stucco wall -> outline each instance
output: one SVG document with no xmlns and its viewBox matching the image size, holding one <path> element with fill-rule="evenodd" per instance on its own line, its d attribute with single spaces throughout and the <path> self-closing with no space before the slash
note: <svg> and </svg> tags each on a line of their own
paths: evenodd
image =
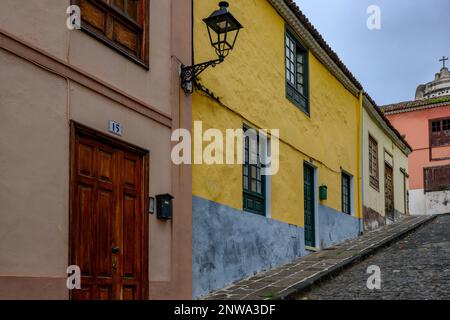
<svg viewBox="0 0 450 320">
<path fill-rule="evenodd" d="M 0 148 L 4 151 L 0 152 L 0 191 L 1 213 L 0 234 L 2 238 L 0 242 L 0 276 L 17 276 L 64 277 L 68 262 L 69 165 L 69 121 L 72 120 L 97 129 L 107 134 L 108 121 L 112 119 L 121 122 L 124 127 L 123 140 L 151 151 L 150 178 L 150 194 L 161 194 L 171 189 L 170 130 L 87 89 L 71 83 L 69 88 L 67 81 L 0 50 L 0 62 L 2 66 L 0 96 Z M 155 216 L 150 216 L 150 243 L 160 243 L 150 250 L 149 257 L 150 281 L 171 281 L 171 250 L 172 244 L 171 223 L 156 220 Z"/>
<path fill-rule="evenodd" d="M 424 194 L 424 168 L 429 167 L 445 166 L 450 164 L 450 160 L 430 161 L 429 140 L 429 120 L 450 117 L 450 105 L 440 107 L 388 115 L 387 117 L 400 133 L 405 135 L 407 140 L 414 149 L 413 153 L 409 157 L 409 165 L 410 177 L 409 181 L 410 193 L 409 201 L 411 214 L 417 215 L 446 213 L 450 211 L 450 205 L 446 205 L 448 196 L 448 192 L 436 192 Z M 434 156 L 441 156 L 446 157 L 450 155 L 450 146 L 437 149 L 435 148 L 433 152 Z"/>
<path fill-rule="evenodd" d="M 450 213 L 450 191 L 443 191 L 439 192 L 431 192 L 427 193 L 425 197 L 426 199 L 426 204 L 427 214 L 431 215 L 440 214 L 446 214 Z"/>
<path fill-rule="evenodd" d="M 376 120 L 374 120 L 364 107 L 363 114 L 363 126 L 364 130 L 363 135 L 364 193 L 364 201 L 365 211 L 367 212 L 366 219 L 371 219 L 381 222 L 385 217 L 385 155 L 388 159 L 390 156 L 386 154 L 386 150 L 392 156 L 393 162 L 394 186 L 394 207 L 397 212 L 405 214 L 405 199 L 404 176 L 400 169 L 405 169 L 409 174 L 408 161 L 408 157 L 394 142 L 381 127 Z M 379 178 L 379 190 L 377 190 L 370 185 L 369 162 L 369 135 L 373 137 L 378 143 L 378 156 Z M 408 188 L 408 181 L 406 181 L 406 188 Z M 367 224 L 373 224 L 371 221 Z M 374 217 L 378 215 L 381 217 Z"/>
<path fill-rule="evenodd" d="M 285 22 L 266 0 L 237 0 L 232 2 L 232 12 L 245 28 L 241 31 L 236 46 L 224 63 L 201 74 L 200 82 L 221 99 L 222 106 L 197 91 L 193 96 L 193 119 L 203 121 L 206 127 L 219 129 L 223 131 L 227 128 L 234 129 L 242 128 L 244 123 L 257 128 L 280 129 L 280 172 L 271 178 L 271 218 L 303 227 L 303 161 L 312 162 L 318 169 L 318 185 L 328 185 L 329 197 L 322 204 L 341 211 L 341 170 L 347 171 L 356 178 L 359 158 L 358 151 L 358 97 L 353 96 L 310 52 L 310 103 L 311 115 L 308 116 L 287 100 L 285 92 Z M 193 194 L 240 210 L 242 209 L 242 166 L 221 166 L 193 165 Z M 215 57 L 202 18 L 208 15 L 217 8 L 217 3 L 205 0 L 194 1 L 194 45 L 196 62 L 205 61 Z M 359 189 L 354 187 L 354 199 L 358 199 Z"/>
<path fill-rule="evenodd" d="M 422 215 L 426 214 L 426 197 L 424 191 L 424 189 L 415 189 L 409 191 L 409 198 L 410 214 L 413 215 Z"/>
<path fill-rule="evenodd" d="M 0 108 L 0 207 L 0 276 L 28 276 L 37 275 L 45 277 L 64 277 L 68 261 L 69 156 L 69 129 L 67 111 L 67 85 L 66 81 L 23 61 L 4 51 L 0 50 Z"/>
<path fill-rule="evenodd" d="M 320 246 L 323 248 L 329 247 L 340 242 L 357 237 L 360 233 L 361 224 L 361 220 L 352 216 L 321 205 L 319 207 L 319 232 Z"/>
<path fill-rule="evenodd" d="M 257 272 L 284 264 L 306 254 L 304 246 L 304 232 L 301 228 L 256 215 L 247 213 L 197 197 L 193 197 L 193 295 L 195 299 L 213 290 L 221 288 L 236 281 L 252 275 Z"/>
<path fill-rule="evenodd" d="M 410 211 L 412 215 L 425 215 L 446 214 L 450 213 L 450 191 L 445 191 L 433 192 L 425 193 L 423 189 L 410 190 Z"/>
<path fill-rule="evenodd" d="M 308 253 L 305 249 L 303 228 L 287 224 L 271 219 L 248 213 L 243 212 L 218 203 L 193 196 L 193 297 L 197 298 L 210 292 L 224 287 L 232 283 L 252 275 L 257 272 L 290 262 Z M 349 239 L 355 238 L 360 234 L 361 220 L 353 216 L 343 213 L 319 204 L 317 225 L 318 239 L 322 249 Z"/>
<path fill-rule="evenodd" d="M 413 147 L 414 151 L 409 158 L 409 168 L 411 173 L 410 178 L 410 189 L 424 189 L 423 167 L 429 167 L 450 165 L 450 160 L 440 161 L 430 161 L 429 150 L 429 120 L 450 117 L 450 105 L 441 107 L 402 113 L 387 115 L 388 118 L 400 133 L 405 135 L 408 142 Z M 440 153 L 446 153 L 447 156 L 450 155 L 450 146 L 442 149 Z"/>
<path fill-rule="evenodd" d="M 71 31 L 66 27 L 67 9 L 70 4 L 70 0 L 27 0 L 24 6 L 24 1 L 10 0 L 2 0 L 2 9 L 0 13 L 0 27 L 35 46 L 44 50 L 54 56 L 83 70 L 87 70 L 95 76 L 163 111 L 170 114 L 171 108 L 170 84 L 171 52 L 170 34 L 171 30 L 171 2 L 180 0 L 150 1 L 150 72 L 135 64 L 117 52 L 80 30 Z"/>
<path fill-rule="evenodd" d="M 6 46 L 9 50 L 0 49 L 0 149 L 0 242 L 0 298 L 40 298 L 63 299 L 68 297 L 66 285 L 66 269 L 68 264 L 69 202 L 69 161 L 70 121 L 74 121 L 108 135 L 108 122 L 113 119 L 123 125 L 123 135 L 119 139 L 150 151 L 149 192 L 151 196 L 166 193 L 175 194 L 174 207 L 174 221 L 159 221 L 154 214 L 149 217 L 149 264 L 150 298 L 191 298 L 191 189 L 190 170 L 189 166 L 177 167 L 171 163 L 171 119 L 173 128 L 180 126 L 189 128 L 191 121 L 190 98 L 179 89 L 179 63 L 191 61 L 190 12 L 192 3 L 184 0 L 150 1 L 150 71 L 144 69 L 82 31 L 69 31 L 66 26 L 68 0 L 40 0 L 16 1 L 4 0 L 0 13 L 0 47 Z"/>
<path fill-rule="evenodd" d="M 355 232 L 355 222 L 361 213 L 357 208 L 358 190 L 359 138 L 358 124 L 359 110 L 359 98 L 351 94 L 322 64 L 313 54 L 309 52 L 310 102 L 311 115 L 306 115 L 286 98 L 285 87 L 285 22 L 266 0 L 235 0 L 231 5 L 230 9 L 235 17 L 244 25 L 234 49 L 222 64 L 201 74 L 199 82 L 221 99 L 219 103 L 198 90 L 193 93 L 193 121 L 203 121 L 203 130 L 211 128 L 219 129 L 224 135 L 226 129 L 241 129 L 244 124 L 257 128 L 280 130 L 280 171 L 270 178 L 270 205 L 267 209 L 270 219 L 243 212 L 242 165 L 215 165 L 193 164 L 193 249 L 194 253 L 193 270 L 194 295 L 198 296 L 250 275 L 256 271 L 289 261 L 303 253 L 304 236 L 303 232 L 304 218 L 303 163 L 308 162 L 316 168 L 316 194 L 320 185 L 328 185 L 328 199 L 320 203 L 331 209 L 323 209 L 321 218 L 317 215 L 316 226 L 318 245 L 321 237 L 326 245 L 357 235 L 359 230 L 359 223 Z M 196 63 L 206 61 L 215 57 L 202 19 L 217 9 L 217 3 L 206 0 L 195 0 L 194 5 L 194 54 Z M 342 206 L 341 183 L 342 169 L 354 176 L 353 206 L 355 210 L 355 217 L 339 215 Z M 201 153 L 203 148 L 196 142 L 194 152 Z M 194 136 L 194 141 L 202 138 Z"/>
</svg>

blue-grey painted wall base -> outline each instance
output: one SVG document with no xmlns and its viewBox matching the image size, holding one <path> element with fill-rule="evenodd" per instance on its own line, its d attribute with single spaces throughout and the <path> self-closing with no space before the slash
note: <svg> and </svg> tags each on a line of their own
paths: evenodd
<svg viewBox="0 0 450 320">
<path fill-rule="evenodd" d="M 304 232 L 303 228 L 298 227 L 249 213 L 244 213 L 236 209 L 197 197 L 193 197 L 193 296 L 196 298 L 250 276 L 258 272 L 285 264 L 307 254 L 304 245 Z"/>
<path fill-rule="evenodd" d="M 329 247 L 340 242 L 357 237 L 360 233 L 360 220 L 357 218 L 325 206 L 319 205 L 319 228 L 320 246 L 323 248 Z"/>
<path fill-rule="evenodd" d="M 193 297 L 198 298 L 262 271 L 286 264 L 308 254 L 305 249 L 304 232 L 303 228 L 291 225 L 271 219 L 231 208 L 199 197 L 193 196 Z M 318 226 L 320 243 L 321 247 L 327 247 L 359 235 L 359 219 L 334 210 L 324 206 L 319 206 L 319 217 Z"/>
</svg>

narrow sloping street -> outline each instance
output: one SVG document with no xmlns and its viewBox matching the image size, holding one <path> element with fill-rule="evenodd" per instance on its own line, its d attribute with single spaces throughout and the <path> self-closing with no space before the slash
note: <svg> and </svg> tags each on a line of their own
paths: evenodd
<svg viewBox="0 0 450 320">
<path fill-rule="evenodd" d="M 397 299 L 450 299 L 450 215 L 444 215 L 436 219 L 385 250 L 380 251 L 375 255 L 342 273 L 335 278 L 313 288 L 309 293 L 303 295 L 298 299 L 384 299 L 388 300 Z M 367 281 L 370 275 L 366 273 L 369 266 L 378 266 L 381 270 L 381 290 L 368 290 Z"/>
</svg>

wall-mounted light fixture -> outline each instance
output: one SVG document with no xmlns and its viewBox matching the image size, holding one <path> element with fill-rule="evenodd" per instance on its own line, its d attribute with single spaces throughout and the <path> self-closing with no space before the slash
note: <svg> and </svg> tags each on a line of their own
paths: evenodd
<svg viewBox="0 0 450 320">
<path fill-rule="evenodd" d="M 200 74 L 206 69 L 211 66 L 214 67 L 223 62 L 235 45 L 239 32 L 243 27 L 235 17 L 228 11 L 229 4 L 225 0 L 219 3 L 219 9 L 215 11 L 207 18 L 203 20 L 207 27 L 211 44 L 214 48 L 219 59 L 217 59 L 191 66 L 181 66 L 181 85 L 186 94 L 191 94 L 193 91 L 193 83 Z"/>
</svg>

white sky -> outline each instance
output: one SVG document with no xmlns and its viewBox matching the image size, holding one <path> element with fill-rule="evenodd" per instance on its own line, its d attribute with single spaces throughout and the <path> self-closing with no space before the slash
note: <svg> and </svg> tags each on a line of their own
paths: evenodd
<svg viewBox="0 0 450 320">
<path fill-rule="evenodd" d="M 450 0 L 295 0 L 300 8 L 319 31 L 325 39 L 376 102 L 381 105 L 414 99 L 415 91 L 419 84 L 431 81 L 443 65 L 439 60 L 444 55 L 450 58 Z M 366 23 L 368 18 L 367 9 L 370 5 L 378 5 L 381 10 L 381 30 L 368 30 Z"/>
</svg>

